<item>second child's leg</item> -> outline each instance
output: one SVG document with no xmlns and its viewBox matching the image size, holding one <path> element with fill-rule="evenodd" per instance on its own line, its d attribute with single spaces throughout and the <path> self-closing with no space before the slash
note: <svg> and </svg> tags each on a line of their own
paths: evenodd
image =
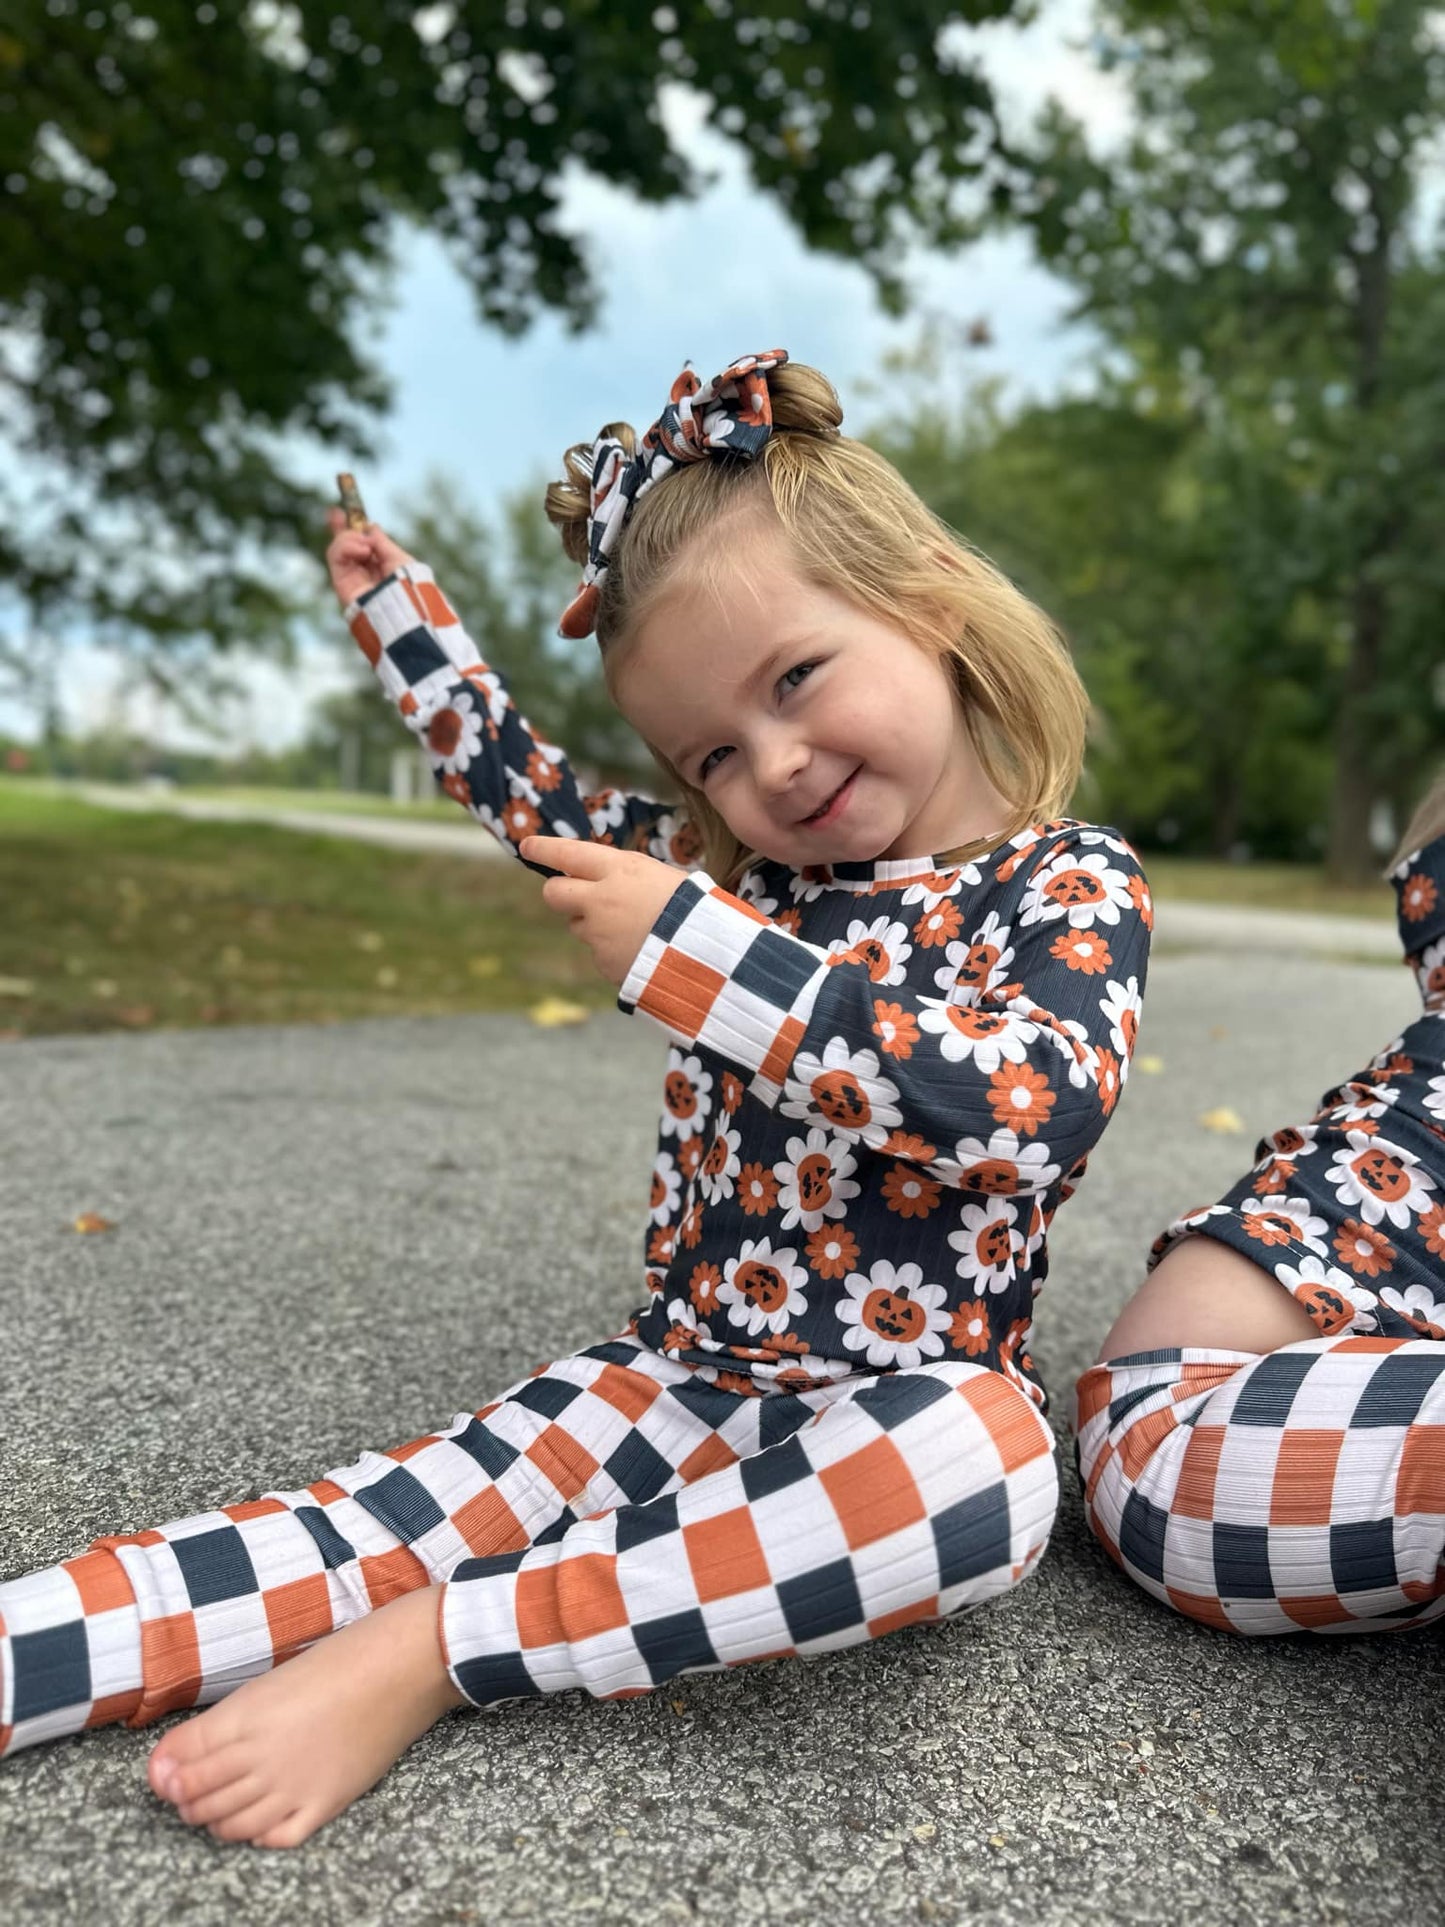
<svg viewBox="0 0 1445 1927">
<path fill-rule="evenodd" d="M 1445 841 L 1445 781 L 1420 814 L 1431 838 L 1396 871 L 1402 940 L 1426 1009 L 1357 1076 L 1327 1095 L 1309 1124 L 1279 1132 L 1260 1145 L 1256 1165 L 1217 1204 L 1180 1220 L 1160 1242 L 1157 1266 L 1119 1318 L 1078 1388 L 1078 1437 L 1087 1516 L 1106 1549 L 1145 1589 L 1204 1622 L 1242 1632 L 1369 1631 L 1424 1623 L 1445 1616 Z"/>
</svg>

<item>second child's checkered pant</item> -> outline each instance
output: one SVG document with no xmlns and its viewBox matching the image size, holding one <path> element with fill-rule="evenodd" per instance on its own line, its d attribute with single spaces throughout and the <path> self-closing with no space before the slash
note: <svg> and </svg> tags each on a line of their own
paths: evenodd
<svg viewBox="0 0 1445 1927">
<path fill-rule="evenodd" d="M 332 1473 L 300 1492 L 279 1493 L 122 1538 L 102 1539 L 80 1557 L 0 1586 L 0 1752 L 122 1718 L 137 1727 L 173 1710 L 205 1704 L 405 1590 L 436 1583 L 443 1651 L 455 1685 L 476 1705 L 578 1687 L 605 1698 L 643 1693 L 679 1673 L 841 1648 L 984 1602 L 1017 1584 L 1044 1552 L 1059 1492 L 1052 1437 L 1030 1398 L 998 1373 L 961 1362 L 851 1379 L 816 1390 L 751 1397 L 702 1382 L 694 1372 L 624 1336 L 550 1365 L 446 1430 Z"/>
<path fill-rule="evenodd" d="M 1445 1342 L 1348 1335 L 1302 1341 L 1264 1355 L 1186 1348 L 1143 1353 L 1094 1366 L 1078 1383 L 1077 1432 L 1086 1511 L 1105 1549 L 1148 1593 L 1205 1624 L 1242 1633 L 1373 1632 L 1419 1625 L 1445 1617 Z"/>
</svg>

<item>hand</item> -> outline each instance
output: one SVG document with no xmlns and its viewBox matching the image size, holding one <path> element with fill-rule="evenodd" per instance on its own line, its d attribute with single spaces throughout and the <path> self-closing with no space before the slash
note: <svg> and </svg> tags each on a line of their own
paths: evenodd
<svg viewBox="0 0 1445 1927">
<path fill-rule="evenodd" d="M 542 893 L 545 906 L 568 920 L 569 931 L 588 945 L 601 976 L 620 987 L 647 935 L 684 875 L 684 871 L 643 854 L 618 850 L 595 841 L 533 835 L 523 839 L 518 849 L 526 861 L 564 873 L 546 880 Z"/>
<path fill-rule="evenodd" d="M 333 588 L 343 609 L 364 592 L 377 586 L 398 568 L 408 565 L 414 561 L 374 523 L 362 532 L 350 529 L 340 508 L 329 510 L 327 520 L 333 538 L 326 552 L 326 561 Z"/>
</svg>

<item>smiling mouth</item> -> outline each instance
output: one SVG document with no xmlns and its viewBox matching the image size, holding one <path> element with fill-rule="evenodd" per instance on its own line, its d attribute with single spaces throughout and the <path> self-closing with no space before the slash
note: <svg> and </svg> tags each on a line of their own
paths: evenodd
<svg viewBox="0 0 1445 1927">
<path fill-rule="evenodd" d="M 828 817 L 850 789 L 861 768 L 861 764 L 816 810 L 800 820 L 800 826 L 814 825 L 822 822 Z"/>
</svg>

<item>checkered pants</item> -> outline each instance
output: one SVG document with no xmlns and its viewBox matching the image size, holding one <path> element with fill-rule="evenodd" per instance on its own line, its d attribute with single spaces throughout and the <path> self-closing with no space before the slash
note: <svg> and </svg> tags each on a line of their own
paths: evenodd
<svg viewBox="0 0 1445 1927">
<path fill-rule="evenodd" d="M 1211 1626 L 1244 1633 L 1371 1632 L 1419 1625 L 1445 1617 L 1445 1341 L 1348 1336 L 1307 1340 L 1264 1355 L 1187 1348 L 1152 1351 L 1099 1364 L 1084 1374 L 1077 1388 L 1077 1438 L 1087 1517 L 1111 1557 L 1152 1596 Z"/>
<path fill-rule="evenodd" d="M 455 1685 L 476 1705 L 581 1686 L 599 1697 L 630 1697 L 683 1672 L 847 1647 L 913 1622 L 941 1618 L 1007 1591 L 1040 1559 L 1058 1502 L 1052 1437 L 1030 1399 L 999 1374 L 971 1364 L 935 1364 L 799 1392 L 749 1396 L 718 1388 L 625 1335 L 542 1369 L 475 1414 L 385 1454 L 370 1453 L 301 1491 L 274 1494 L 122 1538 L 103 1538 L 81 1557 L 0 1586 L 0 1752 L 120 1718 L 134 1726 L 215 1699 L 389 1599 L 419 1585 L 437 1583 L 442 1649 Z"/>
</svg>

